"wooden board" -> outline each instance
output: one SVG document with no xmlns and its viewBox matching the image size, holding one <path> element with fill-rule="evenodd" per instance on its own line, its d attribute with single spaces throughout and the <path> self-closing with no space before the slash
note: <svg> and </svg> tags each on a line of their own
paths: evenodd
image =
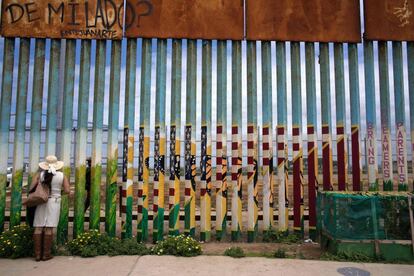
<svg viewBox="0 0 414 276">
<path fill-rule="evenodd" d="M 370 40 L 414 41 L 414 0 L 365 0 L 364 5 L 365 31 L 364 38 Z"/>
<path fill-rule="evenodd" d="M 123 11 L 123 0 L 35 0 L 3 0 L 2 11 L 2 26 L 1 35 L 7 37 L 25 37 L 48 38 L 70 38 L 93 39 L 122 39 Z"/>
<path fill-rule="evenodd" d="M 160 38 L 223 39 L 241 40 L 243 37 L 243 0 L 127 0 L 126 17 L 126 36 L 131 37 Z"/>
<path fill-rule="evenodd" d="M 252 40 L 302 41 L 317 42 L 361 42 L 359 0 L 252 0 L 247 0 L 247 39 Z"/>
</svg>

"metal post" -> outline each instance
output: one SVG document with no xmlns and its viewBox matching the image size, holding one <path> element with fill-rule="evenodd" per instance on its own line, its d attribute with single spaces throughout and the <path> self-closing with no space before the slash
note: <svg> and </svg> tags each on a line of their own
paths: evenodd
<svg viewBox="0 0 414 276">
<path fill-rule="evenodd" d="M 321 97 L 322 119 L 322 131 L 323 141 L 322 145 L 323 163 L 323 190 L 333 190 L 332 181 L 332 162 L 331 119 L 330 83 L 329 46 L 327 43 L 320 43 L 320 53 L 321 87 Z"/>
<path fill-rule="evenodd" d="M 124 145 L 124 164 L 123 173 L 122 214 L 122 220 L 121 231 L 122 238 L 132 238 L 132 219 L 133 199 L 134 163 L 134 146 L 135 102 L 135 92 L 136 70 L 137 44 L 137 39 L 127 39 L 127 51 L 126 72 L 125 102 L 124 121 L 124 137 L 126 138 L 126 142 Z"/>
<path fill-rule="evenodd" d="M 387 42 L 379 41 L 378 44 L 379 75 L 380 85 L 380 98 L 381 120 L 382 161 L 383 191 L 393 191 L 393 166 L 392 157 L 391 132 L 390 100 L 389 88 L 388 59 L 388 49 Z"/>
<path fill-rule="evenodd" d="M 368 180 L 369 190 L 378 190 L 378 174 L 376 140 L 376 114 L 375 91 L 374 66 L 373 49 L 373 41 L 366 41 L 364 44 L 364 56 L 365 78 L 366 113 L 367 127 L 367 145 L 366 143 L 367 160 Z"/>
<path fill-rule="evenodd" d="M 217 44 L 217 120 L 216 167 L 216 179 L 217 183 L 216 196 L 216 236 L 217 240 L 221 240 L 226 233 L 227 223 L 227 41 L 218 41 Z"/>
<path fill-rule="evenodd" d="M 407 44 L 407 48 L 408 70 L 408 79 L 409 93 L 410 115 L 411 133 L 412 153 L 412 158 L 411 162 L 412 168 L 412 173 L 414 176 L 414 42 L 408 42 Z M 414 184 L 414 180 L 413 179 L 413 184 Z M 413 186 L 413 191 L 414 189 L 414 185 Z"/>
<path fill-rule="evenodd" d="M 211 237 L 211 199 L 212 181 L 211 177 L 212 173 L 211 158 L 212 151 L 211 146 L 211 142 L 212 138 L 211 133 L 211 113 L 212 105 L 211 107 L 212 75 L 212 42 L 204 39 L 202 49 L 202 101 L 201 144 L 201 178 L 200 201 L 200 211 L 201 209 L 200 218 L 200 241 L 209 241 Z"/>
<path fill-rule="evenodd" d="M 241 82 L 242 84 L 241 75 L 242 71 L 241 64 L 242 60 L 241 53 L 241 41 L 233 41 L 232 44 L 232 191 L 232 220 L 231 229 L 232 233 L 231 236 L 233 241 L 237 241 L 240 237 L 242 229 L 242 154 L 241 131 L 242 116 L 241 109 L 242 108 L 241 101 Z"/>
<path fill-rule="evenodd" d="M 64 87 L 63 107 L 62 126 L 62 139 L 61 146 L 62 144 L 61 158 L 64 163 L 63 172 L 69 181 L 71 176 L 71 155 L 72 139 L 73 117 L 74 86 L 75 72 L 75 64 L 76 40 L 69 39 L 71 40 L 66 40 L 65 58 Z M 68 228 L 69 206 L 69 200 L 68 195 L 62 195 L 61 200 L 61 208 L 58 228 L 57 229 L 57 240 L 58 244 L 64 244 L 68 238 Z"/>
<path fill-rule="evenodd" d="M 27 94 L 28 82 L 29 66 L 30 44 L 30 39 L 26 38 L 22 38 L 20 41 L 19 64 L 18 71 L 18 82 L 16 102 L 16 111 L 15 130 L 13 156 L 14 157 L 13 164 L 13 170 L 11 192 L 10 223 L 10 228 L 14 226 L 19 225 L 21 221 L 22 195 L 23 170 L 24 154 L 25 133 L 26 121 L 26 110 Z"/>
<path fill-rule="evenodd" d="M 0 232 L 1 234 L 4 230 L 6 203 L 6 196 L 7 174 L 8 161 L 9 139 L 10 118 L 12 99 L 13 70 L 14 66 L 14 60 L 15 38 L 5 38 L 4 41 L 3 64 L 2 81 L 0 119 L 0 153 L 2 157 L 0 160 Z"/>
<path fill-rule="evenodd" d="M 271 43 L 268 41 L 263 41 L 262 44 L 262 107 L 263 125 L 262 132 L 263 138 L 262 142 L 263 158 L 263 232 L 270 231 L 273 227 L 273 138 L 272 131 L 273 133 L 272 108 L 272 91 L 271 48 Z"/>
<path fill-rule="evenodd" d="M 359 75 L 358 48 L 357 44 L 348 44 L 349 73 L 350 101 L 351 109 L 350 107 L 351 117 L 351 132 L 352 154 L 352 176 L 353 190 L 357 191 L 361 190 L 361 163 L 360 140 L 359 132 L 360 126 L 360 114 Z"/>
<path fill-rule="evenodd" d="M 344 64 L 343 43 L 334 43 L 334 60 L 335 82 L 336 110 L 336 127 L 337 159 L 338 188 L 341 191 L 348 190 L 347 169 L 347 162 L 346 143 L 345 145 L 346 137 L 346 126 L 345 91 L 344 68 Z"/>
<path fill-rule="evenodd" d="M 109 236 L 116 236 L 116 195 L 118 188 L 117 184 L 118 172 L 118 168 L 117 164 L 118 158 L 118 141 L 119 119 L 120 82 L 121 58 L 121 41 L 112 41 L 111 54 L 110 92 L 109 99 L 110 104 L 108 124 L 107 164 L 106 177 L 106 193 L 105 216 L 105 230 Z"/>
<path fill-rule="evenodd" d="M 302 110 L 301 106 L 302 102 L 301 95 L 300 50 L 300 44 L 297 42 L 291 42 L 291 61 L 292 83 L 292 128 L 293 150 L 293 178 L 294 200 L 294 231 L 301 235 L 303 238 L 304 232 L 304 219 L 303 212 L 304 214 L 303 188 L 303 163 L 302 140 Z"/>
<path fill-rule="evenodd" d="M 94 95 L 93 123 L 92 144 L 91 173 L 90 201 L 89 224 L 89 229 L 95 229 L 99 230 L 100 220 L 100 194 L 102 174 L 102 144 L 103 140 L 102 136 L 104 103 L 105 85 L 106 45 L 106 41 L 102 40 L 98 40 L 96 43 L 95 76 Z"/>
<path fill-rule="evenodd" d="M 165 174 L 166 135 L 165 134 L 165 106 L 166 84 L 166 62 L 167 40 L 163 39 L 157 39 L 157 65 L 156 86 L 155 127 L 154 150 L 154 178 L 153 223 L 153 242 L 159 241 L 163 239 L 164 211 L 164 196 Z"/>
<path fill-rule="evenodd" d="M 143 241 L 147 241 L 148 237 L 148 209 L 149 201 L 148 203 L 149 177 L 149 153 L 150 139 L 149 134 L 150 114 L 151 92 L 151 50 L 152 44 L 151 39 L 142 39 L 142 53 L 141 76 L 141 82 L 140 115 L 139 151 L 138 188 L 138 215 L 137 228 L 138 226 L 137 240 L 141 242 Z"/>
<path fill-rule="evenodd" d="M 40 131 L 41 127 L 41 123 L 43 95 L 44 69 L 45 61 L 45 39 L 36 39 L 35 52 L 34 68 L 33 83 L 33 87 L 31 109 L 30 137 L 29 156 L 29 173 L 28 178 L 27 193 L 33 179 L 38 172 L 39 167 L 40 149 L 40 144 L 41 136 Z M 28 221 L 28 216 L 26 216 L 26 221 Z"/>
<path fill-rule="evenodd" d="M 171 73 L 172 77 L 171 88 L 171 116 L 170 139 L 170 164 L 169 199 L 169 235 L 179 235 L 180 197 L 181 171 L 180 159 L 181 157 L 180 153 L 181 151 L 181 92 L 182 70 L 182 41 L 178 39 L 174 39 L 172 42 L 172 66 Z"/>
<path fill-rule="evenodd" d="M 248 227 L 247 231 L 248 235 L 248 242 L 253 242 L 256 238 L 258 230 L 258 187 L 257 183 L 258 177 L 258 157 L 257 152 L 258 148 L 257 131 L 257 82 L 256 49 L 256 41 L 248 41 L 247 44 L 247 118 L 248 127 L 247 125 L 248 145 L 248 193 Z M 271 63 L 270 56 L 269 54 L 269 63 Z"/>
<path fill-rule="evenodd" d="M 81 51 L 80 72 L 79 85 L 78 108 L 77 125 L 76 148 L 76 160 L 75 164 L 76 168 L 75 179 L 75 199 L 74 208 L 75 213 L 73 229 L 73 236 L 75 238 L 84 231 L 84 209 L 85 191 L 86 169 L 86 151 L 88 131 L 88 118 L 89 96 L 90 74 L 91 41 L 87 40 L 81 40 Z"/>
<path fill-rule="evenodd" d="M 308 150 L 308 189 L 309 211 L 309 237 L 313 240 L 315 240 L 317 236 L 316 229 L 316 195 L 318 188 L 318 155 L 317 136 L 316 132 L 317 128 L 317 119 L 316 96 L 315 64 L 315 52 L 314 43 L 305 43 L 306 59 L 306 92 L 307 114 L 307 128 Z"/>
<path fill-rule="evenodd" d="M 280 233 L 288 231 L 289 223 L 289 218 L 288 209 L 289 205 L 288 194 L 288 157 L 287 134 L 287 98 L 286 69 L 287 71 L 286 62 L 286 46 L 285 42 L 276 42 L 277 81 L 277 99 L 278 97 L 277 106 L 277 155 L 278 159 L 277 166 L 277 173 L 279 182 L 278 199 L 278 207 L 279 219 L 278 224 Z"/>
<path fill-rule="evenodd" d="M 59 74 L 60 61 L 61 45 L 61 39 L 52 39 L 50 49 L 49 74 L 47 106 L 46 138 L 45 145 L 45 156 L 52 155 L 56 155 L 57 124 L 58 110 L 58 104 L 60 87 Z"/>
<path fill-rule="evenodd" d="M 185 144 L 185 201 L 184 205 L 185 215 L 185 234 L 194 237 L 195 235 L 195 209 L 196 169 L 196 145 L 195 141 L 196 129 L 196 93 L 197 71 L 197 44 L 196 40 L 187 40 L 187 80 L 186 113 Z"/>
</svg>

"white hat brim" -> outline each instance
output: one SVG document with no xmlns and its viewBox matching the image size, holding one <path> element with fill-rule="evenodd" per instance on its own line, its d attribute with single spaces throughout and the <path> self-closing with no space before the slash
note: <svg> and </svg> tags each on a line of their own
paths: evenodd
<svg viewBox="0 0 414 276">
<path fill-rule="evenodd" d="M 44 170 L 49 170 L 49 165 L 51 165 L 47 162 L 40 162 L 39 165 L 40 168 Z M 57 171 L 58 170 L 59 170 L 63 168 L 64 164 L 64 162 L 62 161 L 58 161 L 54 164 Z"/>
</svg>

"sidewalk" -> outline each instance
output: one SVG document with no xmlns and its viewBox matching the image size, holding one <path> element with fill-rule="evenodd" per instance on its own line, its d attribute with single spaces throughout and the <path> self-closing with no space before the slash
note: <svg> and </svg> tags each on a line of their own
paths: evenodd
<svg viewBox="0 0 414 276">
<path fill-rule="evenodd" d="M 208 276 L 215 275 L 219 276 L 224 275 L 281 275 L 285 276 L 290 275 L 358 275 L 362 276 L 371 275 L 384 275 L 401 276 L 414 275 L 414 265 L 375 264 L 369 263 L 353 263 L 287 259 L 247 258 L 237 259 L 221 256 L 202 256 L 191 258 L 179 258 L 171 256 L 126 256 L 110 257 L 103 256 L 92 258 L 66 257 L 57 257 L 47 262 L 36 262 L 32 259 L 20 259 L 16 260 L 0 259 L 0 274 L 5 276 L 14 275 L 46 276 L 85 275 L 167 275 L 177 276 L 186 275 Z"/>
</svg>

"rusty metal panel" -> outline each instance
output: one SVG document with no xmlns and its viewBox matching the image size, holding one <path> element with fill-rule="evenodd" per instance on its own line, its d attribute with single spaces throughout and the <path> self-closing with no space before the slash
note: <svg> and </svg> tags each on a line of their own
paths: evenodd
<svg viewBox="0 0 414 276">
<path fill-rule="evenodd" d="M 7 37 L 26 37 L 49 38 L 71 38 L 94 39 L 122 39 L 123 12 L 124 0 L 118 0 L 44 0 L 40 1 L 28 0 L 3 0 L 2 10 L 2 26 L 1 35 Z"/>
<path fill-rule="evenodd" d="M 370 40 L 382 40 L 405 41 L 414 41 L 414 0 L 365 0 L 364 5 L 365 31 L 364 38 Z"/>
<path fill-rule="evenodd" d="M 247 0 L 247 39 L 252 40 L 302 41 L 317 42 L 361 42 L 359 0 L 253 0 Z"/>
<path fill-rule="evenodd" d="M 228 39 L 239 40 L 243 38 L 243 0 L 127 0 L 126 11 L 126 37 L 160 38 L 219 39 Z"/>
</svg>

